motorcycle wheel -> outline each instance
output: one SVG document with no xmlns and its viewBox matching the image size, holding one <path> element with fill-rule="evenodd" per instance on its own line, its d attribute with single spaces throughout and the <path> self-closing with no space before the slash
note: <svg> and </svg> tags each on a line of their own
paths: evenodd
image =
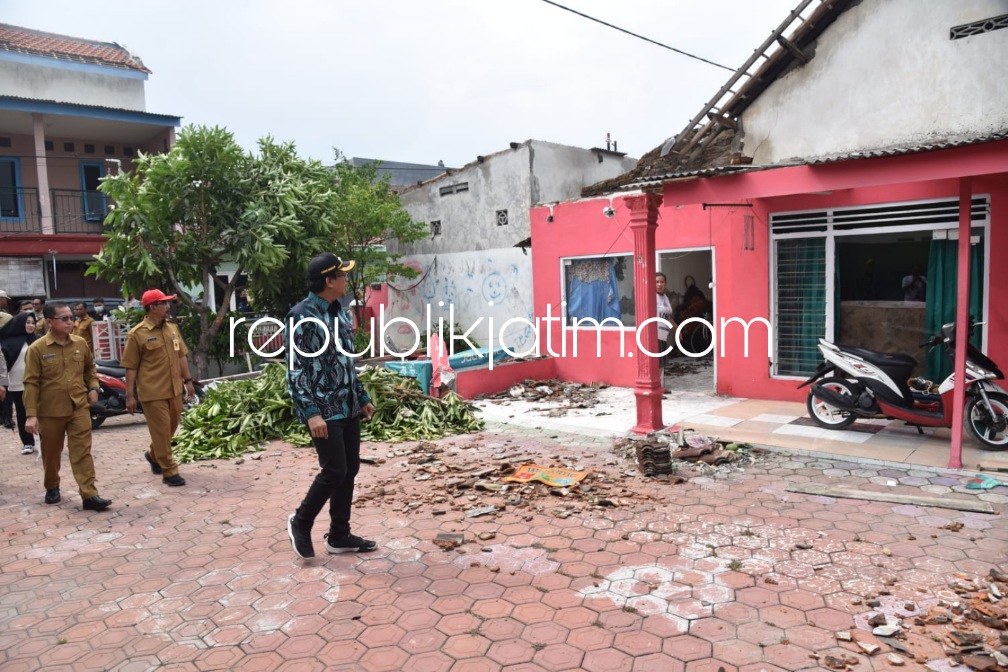
<svg viewBox="0 0 1008 672">
<path fill-rule="evenodd" d="M 807 401 L 807 409 L 812 420 L 821 427 L 829 429 L 842 429 L 852 424 L 858 417 L 846 411 L 841 410 L 816 396 L 810 390 Z M 839 394 L 851 397 L 852 401 L 856 399 L 856 395 L 850 383 L 844 379 L 836 378 L 827 378 L 818 383 L 822 387 L 829 389 Z"/>
<path fill-rule="evenodd" d="M 107 417 L 103 416 L 92 414 L 91 417 L 91 429 L 97 429 L 102 425 L 106 418 Z"/>
<path fill-rule="evenodd" d="M 1008 450 L 1008 395 L 988 392 L 987 395 L 996 417 L 991 418 L 981 398 L 973 397 L 968 401 L 965 411 L 965 418 L 970 430 L 985 447 L 998 450 Z"/>
</svg>

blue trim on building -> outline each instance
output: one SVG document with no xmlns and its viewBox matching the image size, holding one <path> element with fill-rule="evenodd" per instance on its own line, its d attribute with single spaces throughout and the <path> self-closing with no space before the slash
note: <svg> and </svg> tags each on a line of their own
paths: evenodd
<svg viewBox="0 0 1008 672">
<path fill-rule="evenodd" d="M 99 184 L 105 173 L 105 162 L 82 160 L 80 164 L 82 211 L 86 221 L 102 221 L 107 211 L 105 195 L 96 189 L 89 189 L 87 182 L 85 171 L 87 167 L 97 168 Z"/>
<path fill-rule="evenodd" d="M 103 75 L 128 79 L 148 80 L 148 73 L 130 68 L 67 60 L 39 55 L 17 53 L 4 51 L 0 51 L 0 60 L 35 66 L 47 67 L 55 69 Z"/>
<path fill-rule="evenodd" d="M 40 101 L 9 97 L 0 95 L 0 109 L 26 112 L 98 119 L 131 123 L 177 127 L 181 125 L 181 117 L 128 110 L 49 101 Z"/>
<path fill-rule="evenodd" d="M 22 183 L 20 165 L 20 161 L 18 157 L 14 157 L 0 156 L 0 163 L 9 162 L 13 164 L 14 172 L 14 177 L 13 194 L 17 201 L 17 209 L 18 217 L 12 217 L 4 216 L 0 210 L 0 221 L 23 223 L 25 220 L 25 215 L 23 193 L 21 189 Z"/>
</svg>

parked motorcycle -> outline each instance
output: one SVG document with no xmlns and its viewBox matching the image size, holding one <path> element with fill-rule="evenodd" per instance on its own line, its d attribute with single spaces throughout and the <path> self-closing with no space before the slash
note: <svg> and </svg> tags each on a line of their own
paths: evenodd
<svg viewBox="0 0 1008 672">
<path fill-rule="evenodd" d="M 923 427 L 951 427 L 954 411 L 953 395 L 955 384 L 953 373 L 939 385 L 937 395 L 931 393 L 930 384 L 915 384 L 911 390 L 910 375 L 917 362 L 909 355 L 884 353 L 856 347 L 839 346 L 820 338 L 818 346 L 826 361 L 820 364 L 813 375 L 798 387 L 811 386 L 807 401 L 808 414 L 821 427 L 840 430 L 861 418 L 899 419 L 916 426 L 921 434 Z M 1008 450 L 1008 394 L 990 380 L 1004 380 L 1004 374 L 992 360 L 971 345 L 967 344 L 965 395 L 965 418 L 967 426 L 986 448 Z M 920 345 L 930 348 L 942 346 L 954 362 L 955 345 L 955 322 L 943 325 L 939 334 Z M 970 334 L 978 323 L 970 323 Z"/>
<path fill-rule="evenodd" d="M 112 360 L 98 360 L 96 364 L 96 373 L 100 386 L 98 403 L 91 405 L 91 423 L 92 429 L 96 429 L 102 425 L 106 418 L 126 414 L 126 369 L 120 366 L 118 361 Z M 183 400 L 184 408 L 188 408 L 201 400 L 205 392 L 203 385 L 198 381 L 194 381 L 195 399 L 189 401 Z M 143 413 L 141 402 L 137 398 L 136 407 L 136 413 Z"/>
</svg>

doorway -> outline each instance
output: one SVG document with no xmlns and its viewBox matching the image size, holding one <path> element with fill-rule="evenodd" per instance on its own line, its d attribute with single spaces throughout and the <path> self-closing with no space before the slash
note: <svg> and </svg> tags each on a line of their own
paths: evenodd
<svg viewBox="0 0 1008 672">
<path fill-rule="evenodd" d="M 699 317 L 714 325 L 713 255 L 710 249 L 659 251 L 657 265 L 659 272 L 664 273 L 667 280 L 666 294 L 672 307 L 674 321 L 678 324 L 691 317 Z M 667 358 L 663 374 L 663 388 L 671 390 L 711 394 L 715 393 L 716 369 L 715 349 L 710 347 L 713 341 L 713 334 L 703 323 L 692 322 L 678 329 L 680 349 L 676 343 L 674 331 L 669 338 L 669 344 L 675 346 L 675 352 Z M 711 350 L 702 356 L 687 355 L 683 352 L 696 354 Z"/>
</svg>

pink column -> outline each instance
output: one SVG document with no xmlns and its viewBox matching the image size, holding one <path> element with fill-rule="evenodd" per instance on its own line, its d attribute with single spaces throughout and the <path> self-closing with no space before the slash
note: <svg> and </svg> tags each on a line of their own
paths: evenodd
<svg viewBox="0 0 1008 672">
<path fill-rule="evenodd" d="M 962 469 L 962 440 L 965 393 L 964 389 L 966 357 L 969 337 L 968 332 L 969 309 L 971 214 L 971 177 L 962 177 L 960 183 L 958 262 L 956 324 L 956 349 L 954 361 L 954 379 L 956 383 L 953 392 L 954 409 L 949 464 L 949 468 Z"/>
<path fill-rule="evenodd" d="M 655 235 L 657 224 L 658 209 L 662 202 L 662 196 L 657 194 L 644 194 L 624 198 L 630 212 L 630 225 L 634 238 L 634 278 L 636 317 L 637 326 L 657 315 L 655 278 L 655 260 L 656 256 Z M 663 428 L 661 402 L 663 393 L 657 358 L 644 355 L 637 347 L 635 341 L 627 351 L 637 359 L 637 375 L 635 389 L 637 425 L 631 430 L 635 433 L 643 434 Z M 641 342 L 649 352 L 656 352 L 658 348 L 657 325 L 651 322 L 642 333 Z"/>
</svg>

